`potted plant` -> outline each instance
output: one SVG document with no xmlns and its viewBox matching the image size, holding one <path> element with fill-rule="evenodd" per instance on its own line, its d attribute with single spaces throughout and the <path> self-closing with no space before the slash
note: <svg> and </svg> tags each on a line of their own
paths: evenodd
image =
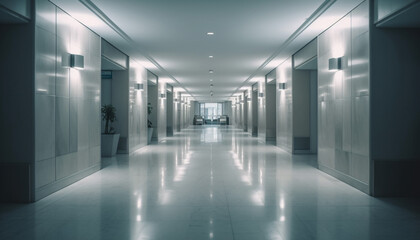
<svg viewBox="0 0 420 240">
<path fill-rule="evenodd" d="M 116 115 L 116 111 L 115 107 L 110 104 L 106 105 L 103 105 L 101 109 L 102 116 L 102 120 L 105 121 L 104 133 L 101 136 L 101 155 L 107 157 L 109 157 L 115 155 L 117 151 L 118 143 L 120 135 L 115 133 L 115 129 L 111 126 L 113 122 L 117 120 Z"/>
<path fill-rule="evenodd" d="M 153 133 L 153 127 L 152 123 L 148 118 L 148 144 L 152 143 L 151 142 L 152 137 Z M 148 115 L 149 117 L 151 113 L 153 108 L 151 104 L 152 103 L 148 103 Z"/>
</svg>

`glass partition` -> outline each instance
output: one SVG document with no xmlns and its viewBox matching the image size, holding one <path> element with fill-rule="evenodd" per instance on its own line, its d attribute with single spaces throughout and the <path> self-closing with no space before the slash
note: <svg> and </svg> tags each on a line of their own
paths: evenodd
<svg viewBox="0 0 420 240">
<path fill-rule="evenodd" d="M 221 103 L 200 103 L 200 115 L 203 116 L 204 119 L 214 121 L 214 120 L 218 120 L 223 113 L 223 104 Z"/>
</svg>

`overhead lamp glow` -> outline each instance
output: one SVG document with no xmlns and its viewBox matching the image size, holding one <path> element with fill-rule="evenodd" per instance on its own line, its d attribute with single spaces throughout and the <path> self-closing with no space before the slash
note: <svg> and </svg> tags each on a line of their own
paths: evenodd
<svg viewBox="0 0 420 240">
<path fill-rule="evenodd" d="M 214 56 L 210 55 L 209 57 L 210 59 L 214 58 Z"/>
<path fill-rule="evenodd" d="M 207 36 L 213 36 L 214 34 L 214 32 L 207 32 L 207 34 L 206 32 Z"/>
<path fill-rule="evenodd" d="M 331 71 L 335 71 L 342 70 L 343 68 L 343 57 L 338 57 L 340 58 L 331 58 L 327 61 L 329 61 L 328 68 Z"/>
<path fill-rule="evenodd" d="M 279 83 L 279 89 L 281 90 L 285 90 L 286 88 L 286 83 Z"/>
<path fill-rule="evenodd" d="M 212 74 L 214 73 L 214 70 L 209 70 L 209 73 Z"/>
<path fill-rule="evenodd" d="M 145 90 L 144 89 L 144 84 L 142 83 L 136 83 L 135 85 L 135 89 L 141 91 Z"/>
<path fill-rule="evenodd" d="M 210 79 L 210 82 L 214 81 L 212 80 L 214 79 Z"/>
</svg>

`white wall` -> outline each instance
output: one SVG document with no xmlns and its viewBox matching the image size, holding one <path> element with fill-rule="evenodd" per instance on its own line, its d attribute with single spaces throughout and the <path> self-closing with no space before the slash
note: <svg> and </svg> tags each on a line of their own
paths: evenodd
<svg viewBox="0 0 420 240">
<path fill-rule="evenodd" d="M 158 124 L 157 125 L 157 140 L 160 141 L 166 139 L 167 135 L 167 100 L 166 95 L 167 89 L 167 85 L 164 81 L 158 80 L 158 105 L 156 110 L 157 112 L 157 120 Z M 165 97 L 161 97 L 161 93 L 165 95 Z"/>
<path fill-rule="evenodd" d="M 47 1 L 37 1 L 37 19 L 35 31 L 35 70 L 35 111 L 35 189 L 34 200 L 39 199 L 100 169 L 100 129 L 101 125 L 100 114 L 101 59 L 100 38 L 68 15 Z M 79 70 L 66 68 L 61 65 L 62 55 L 68 53 L 84 55 L 84 70 Z"/>
<path fill-rule="evenodd" d="M 293 89 L 292 62 L 292 58 L 289 58 L 278 67 L 277 66 L 276 75 L 277 86 L 280 83 L 286 83 L 286 90 L 281 90 L 277 87 L 276 90 L 277 94 L 277 134 L 276 136 L 277 140 L 276 142 L 277 146 L 281 148 L 290 153 L 292 152 L 293 146 L 293 95 Z"/>
<path fill-rule="evenodd" d="M 266 94 L 267 96 L 266 89 L 266 81 L 267 80 L 263 79 L 258 82 L 258 92 L 259 94 L 263 93 L 263 97 L 258 97 L 258 140 L 261 142 L 266 142 Z"/>
<path fill-rule="evenodd" d="M 370 118 L 369 57 L 369 9 L 366 1 L 318 37 L 318 52 L 318 132 L 319 136 L 318 149 L 318 163 L 320 169 L 348 183 L 365 192 L 369 193 L 370 161 L 370 128 L 369 124 Z M 331 58 L 344 57 L 348 60 L 342 71 L 328 71 L 328 60 Z"/>
<path fill-rule="evenodd" d="M 147 125 L 148 114 L 147 111 L 148 98 L 147 75 L 147 70 L 137 62 L 130 58 L 129 61 L 129 101 L 128 124 L 129 127 L 128 144 L 129 153 L 147 145 L 148 130 Z M 144 89 L 142 92 L 134 89 L 136 83 L 143 83 Z"/>
</svg>

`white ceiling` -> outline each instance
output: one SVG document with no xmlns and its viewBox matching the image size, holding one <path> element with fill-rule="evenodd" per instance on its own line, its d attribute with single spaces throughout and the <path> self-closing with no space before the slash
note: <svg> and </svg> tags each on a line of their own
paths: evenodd
<svg viewBox="0 0 420 240">
<path fill-rule="evenodd" d="M 210 1 L 200 0 L 73 0 L 51 0 L 57 5 L 118 48 L 137 60 L 147 68 L 176 87 L 182 88 L 195 99 L 201 101 L 225 101 L 240 88 L 251 84 L 254 80 L 262 77 L 279 64 L 360 3 L 362 0 L 292 0 L 216 0 Z M 209 79 L 213 79 L 213 88 L 214 96 L 210 97 Z M 208 31 L 215 32 L 214 36 L 205 35 Z M 210 69 L 214 70 L 214 74 L 209 74 Z M 210 60 L 209 55 L 215 56 Z"/>
</svg>

